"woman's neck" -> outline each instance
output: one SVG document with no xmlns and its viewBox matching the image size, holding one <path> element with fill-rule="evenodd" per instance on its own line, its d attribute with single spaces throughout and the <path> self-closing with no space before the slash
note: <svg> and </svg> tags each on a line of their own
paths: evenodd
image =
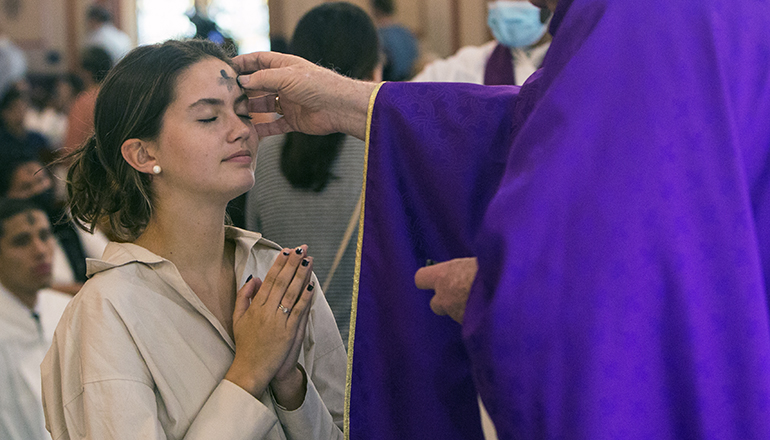
<svg viewBox="0 0 770 440">
<path fill-rule="evenodd" d="M 135 243 L 174 263 L 181 272 L 197 271 L 201 273 L 218 270 L 222 267 L 225 245 L 225 231 L 224 222 L 226 205 L 193 203 L 176 198 L 168 203 L 157 202 L 153 214 L 145 230 Z"/>
<path fill-rule="evenodd" d="M 224 223 L 226 204 L 215 203 L 209 204 L 186 200 L 181 197 L 174 197 L 172 203 L 155 203 L 153 215 L 144 232 L 134 243 L 141 246 L 170 261 L 175 265 L 182 278 L 208 309 L 221 323 L 232 338 L 232 316 L 235 304 L 234 246 L 226 244 Z"/>
</svg>

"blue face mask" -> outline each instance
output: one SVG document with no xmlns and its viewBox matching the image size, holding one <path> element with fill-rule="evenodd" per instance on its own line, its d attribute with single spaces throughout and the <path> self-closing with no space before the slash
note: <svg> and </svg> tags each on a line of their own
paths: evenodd
<svg viewBox="0 0 770 440">
<path fill-rule="evenodd" d="M 540 9 L 527 2 L 519 1 L 498 1 L 489 3 L 488 24 L 496 40 L 505 46 L 512 48 L 517 48 L 530 46 L 540 40 L 546 32 L 548 26 L 540 21 Z"/>
</svg>

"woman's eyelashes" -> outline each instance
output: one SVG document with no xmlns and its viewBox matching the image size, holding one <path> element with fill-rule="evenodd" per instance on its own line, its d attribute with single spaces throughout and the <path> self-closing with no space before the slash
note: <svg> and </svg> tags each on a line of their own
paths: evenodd
<svg viewBox="0 0 770 440">
<path fill-rule="evenodd" d="M 198 119 L 198 121 L 205 124 L 206 123 L 210 123 L 215 122 L 218 118 L 218 116 L 213 116 L 213 117 L 202 119 Z M 248 113 L 244 114 L 236 113 L 236 115 L 240 118 L 245 121 L 251 122 L 251 117 Z"/>
</svg>

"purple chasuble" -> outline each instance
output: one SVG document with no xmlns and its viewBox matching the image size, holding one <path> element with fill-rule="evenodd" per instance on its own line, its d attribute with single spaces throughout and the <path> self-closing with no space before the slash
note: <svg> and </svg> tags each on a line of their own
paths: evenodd
<svg viewBox="0 0 770 440">
<path fill-rule="evenodd" d="M 485 66 L 484 79 L 484 85 L 515 85 L 515 75 L 513 67 L 513 59 L 510 48 L 498 43 L 492 52 Z"/>
<path fill-rule="evenodd" d="M 385 83 L 377 99 L 371 124 L 359 289 L 356 312 L 348 434 L 354 440 L 413 439 L 470 440 L 483 438 L 469 360 L 462 339 L 460 325 L 448 318 L 434 315 L 428 305 L 433 292 L 418 290 L 414 284 L 414 273 L 429 259 L 440 261 L 472 255 L 473 238 L 501 178 L 515 128 L 513 114 L 518 111 L 517 87 L 487 87 L 469 84 L 409 83 Z"/>
<path fill-rule="evenodd" d="M 473 250 L 479 259 L 479 271 L 466 311 L 463 330 L 476 384 L 502 439 L 770 439 L 770 336 L 767 276 L 770 272 L 770 78 L 770 2 L 752 0 L 562 0 L 554 20 L 559 25 L 537 83 L 542 95 L 515 139 L 499 189 L 489 205 Z"/>
<path fill-rule="evenodd" d="M 456 325 L 429 312 L 430 294 L 413 288 L 413 274 L 426 257 L 439 260 L 476 254 L 480 267 L 466 311 L 463 333 L 476 387 L 492 416 L 501 439 L 770 439 L 770 333 L 767 276 L 770 272 L 770 39 L 770 3 L 756 0 L 635 0 L 561 0 L 551 26 L 555 37 L 537 80 L 526 84 L 516 99 L 510 89 L 441 84 L 385 84 L 377 97 L 372 120 L 350 414 L 351 439 L 479 438 L 467 425 L 477 423 L 472 386 L 466 382 L 466 352 L 456 345 Z M 504 174 L 499 177 L 500 157 L 507 155 Z"/>
</svg>

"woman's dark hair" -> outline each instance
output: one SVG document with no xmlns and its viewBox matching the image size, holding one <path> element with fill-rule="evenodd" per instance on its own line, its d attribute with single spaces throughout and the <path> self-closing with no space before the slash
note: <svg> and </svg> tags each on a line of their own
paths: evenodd
<svg viewBox="0 0 770 440">
<path fill-rule="evenodd" d="M 112 16 L 110 12 L 105 8 L 100 6 L 95 5 L 90 7 L 89 8 L 87 14 L 87 18 L 101 23 L 106 23 L 111 22 Z"/>
<path fill-rule="evenodd" d="M 120 240 L 131 241 L 137 238 L 145 228 L 152 213 L 151 177 L 134 169 L 122 156 L 121 147 L 126 140 L 133 138 L 148 140 L 155 140 L 161 131 L 164 113 L 175 98 L 174 92 L 179 76 L 192 65 L 207 58 L 217 58 L 231 65 L 231 61 L 217 44 L 203 40 L 170 41 L 161 44 L 138 47 L 125 56 L 110 72 L 101 87 L 96 101 L 94 119 L 94 135 L 68 157 L 73 162 L 68 171 L 67 188 L 71 215 L 81 227 L 92 232 L 96 224 L 106 216 L 109 220 L 111 233 Z"/>
<path fill-rule="evenodd" d="M 366 12 L 354 5 L 343 2 L 324 3 L 311 10 L 299 21 L 290 44 L 291 53 L 347 76 L 357 79 L 371 79 L 371 75 L 379 62 L 379 43 L 376 28 Z M 344 134 L 336 133 L 324 136 L 315 136 L 298 133 L 288 133 L 286 137 L 281 156 L 281 170 L 284 175 L 295 188 L 312 190 L 318 192 L 322 191 L 333 177 L 331 168 L 337 157 Z"/>
<path fill-rule="evenodd" d="M 81 57 L 81 66 L 90 76 L 94 83 L 101 83 L 106 77 L 113 65 L 113 60 L 109 53 L 103 48 L 95 46 L 91 46 L 83 50 Z"/>
</svg>

